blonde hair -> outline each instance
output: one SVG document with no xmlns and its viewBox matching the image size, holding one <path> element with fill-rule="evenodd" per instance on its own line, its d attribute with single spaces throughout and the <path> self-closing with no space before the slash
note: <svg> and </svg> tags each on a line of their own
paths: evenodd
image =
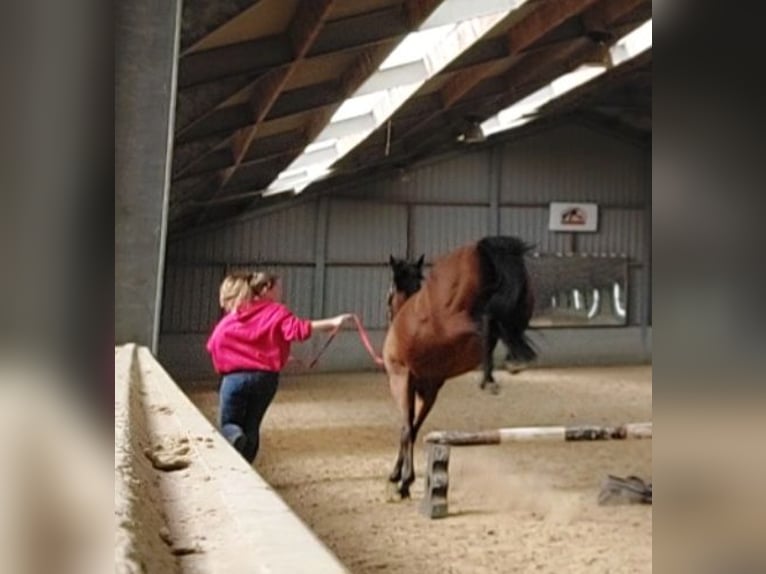
<svg viewBox="0 0 766 574">
<path fill-rule="evenodd" d="M 265 272 L 251 272 L 251 273 L 239 271 L 231 273 L 224 278 L 219 289 L 219 305 L 227 312 L 235 310 L 243 304 L 262 295 L 266 291 L 272 288 L 279 278 L 276 274 Z"/>
<path fill-rule="evenodd" d="M 251 274 L 239 272 L 228 274 L 223 280 L 219 289 L 219 303 L 222 309 L 227 312 L 235 310 L 244 303 L 253 298 L 253 291 L 250 285 L 250 280 Z"/>
<path fill-rule="evenodd" d="M 267 291 L 272 288 L 279 278 L 276 274 L 268 272 L 255 272 L 250 274 L 249 285 L 255 298 L 262 295 L 264 291 Z"/>
</svg>

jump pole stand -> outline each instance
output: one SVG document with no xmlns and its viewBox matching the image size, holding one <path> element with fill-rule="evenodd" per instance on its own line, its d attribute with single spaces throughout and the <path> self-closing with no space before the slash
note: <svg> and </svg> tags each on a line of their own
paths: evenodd
<svg viewBox="0 0 766 574">
<path fill-rule="evenodd" d="M 445 518 L 448 514 L 449 458 L 451 447 L 457 447 L 498 444 L 513 442 L 525 442 L 560 441 L 569 442 L 607 440 L 652 439 L 652 422 L 646 422 L 624 424 L 616 427 L 585 425 L 567 427 L 561 426 L 515 427 L 474 432 L 468 431 L 434 431 L 427 434 L 424 438 L 427 454 L 427 463 L 424 495 L 420 507 L 420 512 L 430 519 Z"/>
</svg>

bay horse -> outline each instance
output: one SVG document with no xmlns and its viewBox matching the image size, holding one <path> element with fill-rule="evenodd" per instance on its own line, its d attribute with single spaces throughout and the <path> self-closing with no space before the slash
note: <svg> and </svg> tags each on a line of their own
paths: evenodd
<svg viewBox="0 0 766 574">
<path fill-rule="evenodd" d="M 513 236 L 491 236 L 458 248 L 436 260 L 426 279 L 423 274 L 424 255 L 414 262 L 389 257 L 393 278 L 388 297 L 389 325 L 383 345 L 383 359 L 392 396 L 403 416 L 399 453 L 388 481 L 397 485 L 400 498 L 408 498 L 414 478 L 413 446 L 419 430 L 434 404 L 437 394 L 447 379 L 463 374 L 483 364 L 482 389 L 488 384 L 496 392 L 498 388 L 492 376 L 492 355 L 499 338 L 507 346 L 509 359 L 532 362 L 538 356 L 525 334 L 534 308 L 534 297 L 524 258 L 532 246 Z"/>
</svg>

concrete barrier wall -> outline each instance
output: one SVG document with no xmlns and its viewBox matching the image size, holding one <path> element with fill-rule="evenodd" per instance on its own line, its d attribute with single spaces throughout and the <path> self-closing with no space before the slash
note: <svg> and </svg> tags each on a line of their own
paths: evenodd
<svg viewBox="0 0 766 574">
<path fill-rule="evenodd" d="M 247 572 L 332 574 L 348 572 L 334 555 L 292 511 L 281 498 L 229 444 L 196 408 L 146 348 L 130 344 L 117 348 L 115 368 L 115 504 L 117 515 L 116 572 L 182 572 L 187 571 L 232 573 Z"/>
<path fill-rule="evenodd" d="M 170 574 L 181 571 L 172 550 L 159 537 L 160 529 L 165 527 L 165 520 L 160 512 L 160 494 L 152 476 L 152 467 L 142 454 L 142 445 L 147 444 L 145 413 L 141 401 L 141 383 L 135 345 L 126 345 L 116 348 L 115 359 L 115 532 L 115 572 L 119 574 L 139 572 L 166 572 Z"/>
</svg>

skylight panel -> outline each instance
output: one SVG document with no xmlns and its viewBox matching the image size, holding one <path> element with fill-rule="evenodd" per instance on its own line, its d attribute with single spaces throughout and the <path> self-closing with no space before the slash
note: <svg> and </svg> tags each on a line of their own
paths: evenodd
<svg viewBox="0 0 766 574">
<path fill-rule="evenodd" d="M 563 74 L 547 85 L 512 105 L 504 109 L 481 124 L 482 133 L 486 136 L 518 127 L 532 120 L 539 109 L 551 101 L 578 87 L 591 81 L 611 68 L 618 66 L 651 48 L 652 42 L 652 23 L 651 19 L 646 22 L 614 43 L 609 50 L 609 65 L 603 65 L 585 64 L 570 72 Z"/>
<path fill-rule="evenodd" d="M 381 71 L 421 60 L 441 41 L 457 26 L 453 23 L 437 27 L 412 33 L 406 36 L 404 40 L 400 43 L 381 65 L 378 69 Z"/>
<path fill-rule="evenodd" d="M 513 10 L 524 4 L 527 0 L 445 0 L 431 15 L 418 30 L 408 35 L 375 72 L 357 91 L 341 105 L 314 142 L 333 141 L 336 154 L 316 154 L 314 149 L 307 148 L 285 171 L 291 177 L 279 177 L 263 195 L 269 195 L 292 189 L 299 192 L 317 178 L 328 174 L 332 164 L 355 147 L 377 128 L 385 123 L 390 116 L 426 82 L 477 41 Z M 308 168 L 292 175 L 298 165 Z"/>
<path fill-rule="evenodd" d="M 651 19 L 646 22 L 616 42 L 610 49 L 610 55 L 613 65 L 618 65 L 631 59 L 652 47 L 652 21 Z"/>
</svg>

